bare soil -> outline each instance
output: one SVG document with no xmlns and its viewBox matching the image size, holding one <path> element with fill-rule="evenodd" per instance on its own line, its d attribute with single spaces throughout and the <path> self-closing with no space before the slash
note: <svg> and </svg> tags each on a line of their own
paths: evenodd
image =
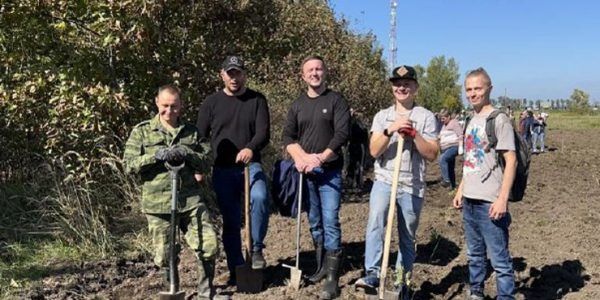
<svg viewBox="0 0 600 300">
<path fill-rule="evenodd" d="M 511 204 L 510 208 L 513 218 L 510 248 L 516 273 L 518 299 L 600 299 L 600 258 L 598 254 L 600 213 L 600 132 L 552 130 L 548 134 L 547 143 L 551 150 L 533 157 L 530 179 L 526 197 L 521 203 Z M 435 163 L 430 165 L 427 176 L 429 184 L 418 233 L 418 256 L 413 277 L 414 283 L 414 299 L 463 299 L 467 289 L 467 266 L 461 214 L 450 206 L 451 197 L 448 190 L 438 185 L 439 169 Z M 161 275 L 146 256 L 135 260 L 119 260 L 82 263 L 59 267 L 30 291 L 25 291 L 21 297 L 35 299 L 153 299 L 163 288 Z M 219 258 L 216 282 L 221 295 L 228 295 L 235 299 L 317 299 L 322 284 L 305 286 L 296 292 L 285 285 L 290 271 L 283 267 L 283 263 L 292 264 L 294 260 L 295 242 L 295 220 L 275 215 L 271 216 L 265 255 L 269 265 L 265 272 L 264 290 L 258 294 L 240 294 L 224 286 L 227 276 L 224 255 Z M 354 289 L 353 284 L 362 274 L 365 229 L 368 213 L 368 193 L 346 193 L 341 213 L 345 257 L 340 284 L 342 288 L 342 299 L 364 299 L 365 293 Z M 180 269 L 183 287 L 190 299 L 194 296 L 195 260 L 189 251 L 184 251 Z M 315 262 L 307 221 L 303 219 L 301 267 L 306 274 L 313 271 Z M 486 295 L 492 299 L 495 295 L 495 276 L 491 271 L 486 281 Z M 460 161 L 456 168 L 460 174 Z"/>
</svg>

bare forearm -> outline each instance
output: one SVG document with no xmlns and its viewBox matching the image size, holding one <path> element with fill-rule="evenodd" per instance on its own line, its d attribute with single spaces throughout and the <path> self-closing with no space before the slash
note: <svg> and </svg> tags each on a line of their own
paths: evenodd
<svg viewBox="0 0 600 300">
<path fill-rule="evenodd" d="M 390 139 L 390 137 L 388 137 L 381 133 L 373 133 L 369 144 L 369 150 L 372 157 L 376 158 L 380 156 L 387 149 Z"/>
<path fill-rule="evenodd" d="M 306 154 L 300 145 L 296 143 L 292 144 L 288 144 L 290 145 L 286 146 L 286 150 L 290 155 L 294 161 L 298 160 L 299 159 L 304 155 Z"/>
<path fill-rule="evenodd" d="M 439 146 L 437 140 L 427 140 L 423 138 L 420 134 L 416 134 L 415 138 L 414 139 L 415 144 L 418 151 L 421 155 L 422 156 L 429 161 L 431 161 L 435 160 L 438 154 L 439 150 Z"/>
<path fill-rule="evenodd" d="M 514 151 L 507 151 L 502 154 L 505 161 L 505 165 L 500 193 L 500 196 L 508 198 L 508 196 L 512 187 L 515 177 L 517 164 L 516 155 Z"/>
</svg>

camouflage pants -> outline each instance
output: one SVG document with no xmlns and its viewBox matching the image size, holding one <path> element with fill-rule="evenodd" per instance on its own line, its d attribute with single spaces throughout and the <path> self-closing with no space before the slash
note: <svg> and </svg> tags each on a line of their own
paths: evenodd
<svg viewBox="0 0 600 300">
<path fill-rule="evenodd" d="M 189 247 L 194 250 L 198 258 L 202 260 L 210 260 L 214 259 L 217 253 L 217 238 L 216 233 L 210 219 L 209 212 L 204 203 L 200 203 L 198 207 L 186 212 L 180 212 L 178 215 L 178 226 L 184 234 L 185 239 Z M 170 218 L 170 214 L 146 214 L 149 230 L 152 237 L 154 249 L 154 262 L 157 266 L 164 267 L 168 266 L 168 261 Z"/>
<path fill-rule="evenodd" d="M 178 214 L 178 226 L 184 234 L 185 239 L 188 245 L 195 253 L 198 260 L 198 273 L 199 289 L 204 291 L 199 291 L 201 296 L 205 290 L 208 294 L 208 290 L 214 273 L 214 260 L 218 251 L 216 233 L 210 219 L 209 212 L 204 203 L 200 203 L 198 207 L 186 212 L 182 212 Z M 146 214 L 149 229 L 152 239 L 154 251 L 154 263 L 161 268 L 168 267 L 169 235 L 170 235 L 170 214 Z"/>
</svg>

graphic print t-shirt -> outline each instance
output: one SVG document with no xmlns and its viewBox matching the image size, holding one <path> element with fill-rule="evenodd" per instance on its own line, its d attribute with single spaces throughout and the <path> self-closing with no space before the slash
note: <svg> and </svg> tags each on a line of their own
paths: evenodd
<svg viewBox="0 0 600 300">
<path fill-rule="evenodd" d="M 469 198 L 494 202 L 498 196 L 502 182 L 503 173 L 501 168 L 497 163 L 496 150 L 515 150 L 515 144 L 513 128 L 508 117 L 504 114 L 500 114 L 496 117 L 495 124 L 495 132 L 498 142 L 496 147 L 486 152 L 488 141 L 485 129 L 486 119 L 489 113 L 484 115 L 474 115 L 472 119 L 468 124 L 464 138 L 463 189 L 463 196 Z"/>
</svg>

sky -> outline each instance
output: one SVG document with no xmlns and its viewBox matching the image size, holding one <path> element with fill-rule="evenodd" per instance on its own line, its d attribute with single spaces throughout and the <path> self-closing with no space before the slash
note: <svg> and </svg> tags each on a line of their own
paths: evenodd
<svg viewBox="0 0 600 300">
<path fill-rule="evenodd" d="M 568 98 L 576 87 L 590 94 L 590 102 L 600 102 L 600 1 L 594 0 L 424 0 L 398 0 L 396 38 L 397 43 L 396 66 L 401 64 L 426 66 L 432 57 L 443 55 L 447 58 L 454 58 L 458 64 L 462 83 L 466 72 L 481 66 L 485 68 L 491 76 L 493 84 L 492 98 L 505 95 L 512 98 L 525 98 L 529 100 Z M 345 18 L 356 33 L 373 33 L 377 38 L 377 45 L 383 49 L 387 61 L 390 26 L 390 0 L 328 0 L 338 18 Z"/>
</svg>

